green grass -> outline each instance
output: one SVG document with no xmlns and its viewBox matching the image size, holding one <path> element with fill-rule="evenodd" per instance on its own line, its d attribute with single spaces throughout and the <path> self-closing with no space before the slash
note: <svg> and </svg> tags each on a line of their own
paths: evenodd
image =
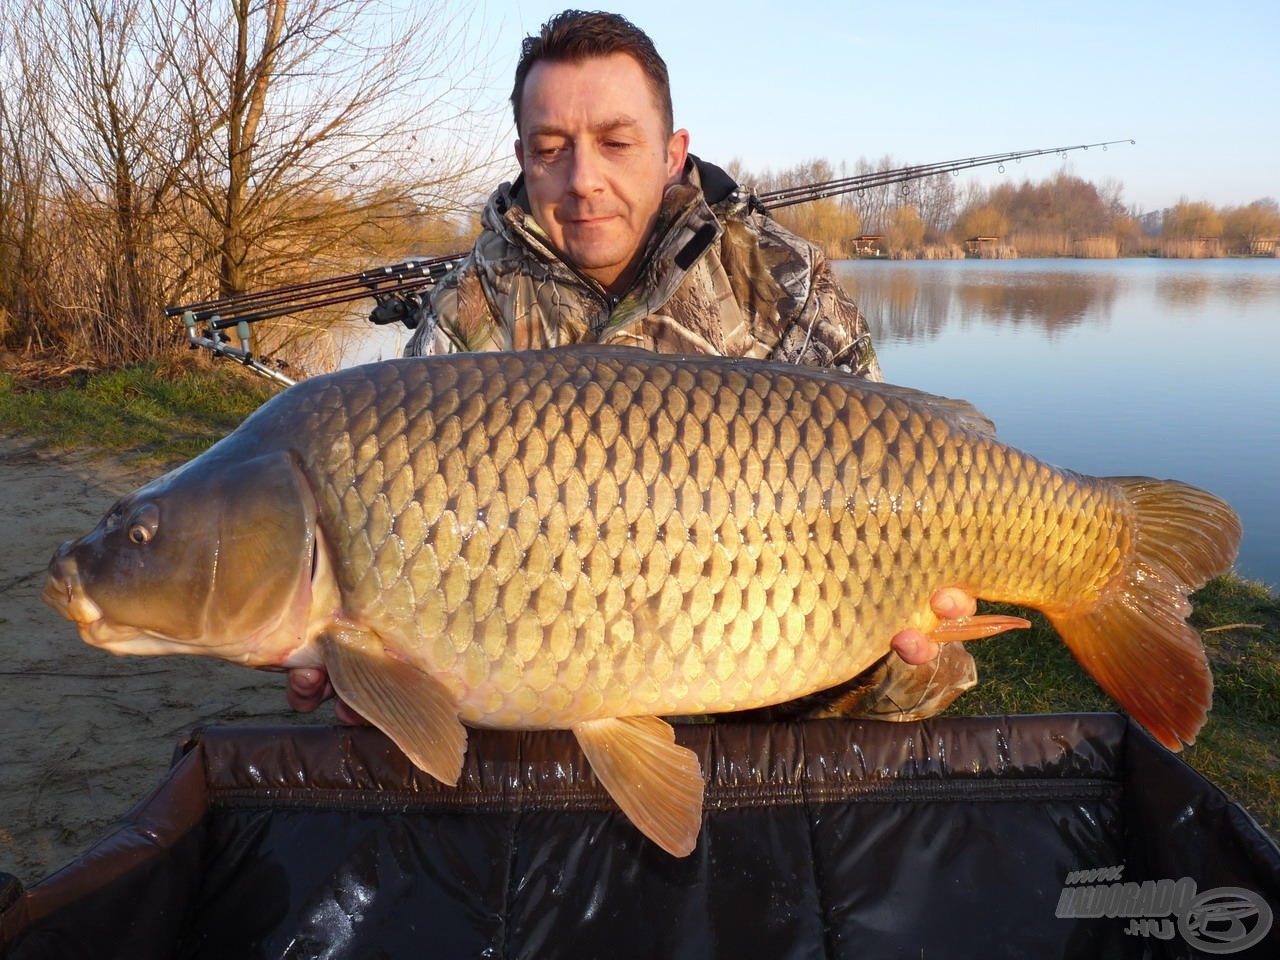
<svg viewBox="0 0 1280 960">
<path fill-rule="evenodd" d="M 1196 608 L 1192 620 L 1203 632 L 1215 678 L 1214 709 L 1196 744 L 1186 751 L 1186 760 L 1246 807 L 1274 837 L 1280 837 L 1280 598 L 1262 584 L 1225 576 L 1210 582 L 1192 598 Z"/>
<path fill-rule="evenodd" d="M 1280 838 L 1280 598 L 1262 584 L 1229 574 L 1214 579 L 1192 597 L 1192 622 L 1202 633 L 1214 675 L 1214 704 L 1195 745 L 1184 749 L 1183 758 L 1247 809 L 1274 838 Z M 1078 664 L 1041 614 L 1005 605 L 983 604 L 984 612 L 1010 613 L 1027 617 L 1034 624 L 1031 630 L 1012 632 L 968 645 L 978 665 L 979 684 L 956 701 L 947 713 L 955 715 L 1114 711 L 1120 708 Z"/>
<path fill-rule="evenodd" d="M 230 363 L 211 367 L 187 365 L 169 369 L 152 365 L 85 375 L 57 386 L 34 386 L 0 373 L 0 430 L 20 434 L 50 447 L 103 450 L 141 461 L 171 464 L 193 457 L 229 431 L 278 389 Z M 1241 804 L 1275 836 L 1280 836 L 1280 598 L 1263 585 L 1228 575 L 1214 580 L 1193 597 L 1193 622 L 1203 633 L 1215 676 L 1214 708 L 1196 744 L 1185 751 L 1183 757 Z M 1040 614 L 989 604 L 989 610 L 1021 613 L 1033 621 L 1033 627 L 969 645 L 978 663 L 980 683 L 952 706 L 950 714 L 970 715 L 1114 710 L 1118 708 L 1077 663 Z"/>
<path fill-rule="evenodd" d="M 73 376 L 53 384 L 35 384 L 10 374 L 0 374 L 0 430 L 26 437 L 42 447 L 53 449 L 94 449 L 119 454 L 137 462 L 174 463 L 191 458 L 225 435 L 279 389 L 233 365 L 225 363 L 215 367 L 181 365 L 174 367 L 150 364 Z"/>
</svg>

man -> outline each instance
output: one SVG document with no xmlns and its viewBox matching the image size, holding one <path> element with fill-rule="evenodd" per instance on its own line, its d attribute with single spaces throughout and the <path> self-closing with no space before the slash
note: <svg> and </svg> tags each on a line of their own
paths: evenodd
<svg viewBox="0 0 1280 960">
<path fill-rule="evenodd" d="M 494 192 L 483 214 L 484 229 L 466 263 L 435 288 L 405 353 L 544 348 L 585 341 L 627 344 L 670 353 L 711 353 L 842 368 L 854 376 L 882 379 L 864 318 L 833 277 L 820 250 L 777 225 L 723 171 L 688 155 L 689 134 L 674 128 L 667 68 L 646 35 L 617 14 L 565 11 L 524 41 L 512 95 L 521 177 Z M 938 713 L 977 679 L 972 659 L 958 643 L 939 648 L 921 630 L 905 630 L 892 640 L 895 652 L 848 688 L 812 698 L 796 709 L 804 713 L 912 719 Z M 288 696 L 295 708 L 307 712 L 332 694 L 322 670 L 296 670 L 291 673 Z M 934 612 L 943 620 L 966 620 L 974 614 L 975 602 L 961 590 L 947 589 L 932 597 Z M 341 704 L 339 717 L 354 719 Z"/>
<path fill-rule="evenodd" d="M 512 97 L 518 136 L 515 151 L 523 176 L 495 192 L 484 212 L 484 230 L 468 262 L 436 291 L 406 352 L 413 354 L 461 350 L 539 348 L 586 340 L 637 345 L 664 352 L 711 353 L 843 366 L 858 375 L 881 379 L 864 319 L 832 277 L 820 252 L 760 213 L 722 170 L 688 158 L 689 133 L 674 129 L 666 67 L 645 35 L 619 16 L 570 12 L 550 21 L 539 36 L 526 39 Z"/>
</svg>

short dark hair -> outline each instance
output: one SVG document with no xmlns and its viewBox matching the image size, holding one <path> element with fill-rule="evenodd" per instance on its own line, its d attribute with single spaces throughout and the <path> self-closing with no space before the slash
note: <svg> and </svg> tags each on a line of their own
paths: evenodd
<svg viewBox="0 0 1280 960">
<path fill-rule="evenodd" d="M 623 53 L 635 59 L 645 74 L 663 113 L 668 135 L 674 131 L 673 111 L 667 66 L 646 34 L 623 16 L 614 13 L 567 10 L 544 22 L 539 33 L 525 37 L 516 71 L 511 101 L 518 135 L 520 131 L 521 101 L 526 79 L 533 66 L 539 61 L 571 62 Z"/>
</svg>

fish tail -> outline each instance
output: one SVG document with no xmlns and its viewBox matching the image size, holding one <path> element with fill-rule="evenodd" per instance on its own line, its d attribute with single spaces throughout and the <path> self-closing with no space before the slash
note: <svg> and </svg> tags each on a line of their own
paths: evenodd
<svg viewBox="0 0 1280 960">
<path fill-rule="evenodd" d="M 1174 752 L 1193 743 L 1211 705 L 1213 680 L 1200 634 L 1185 621 L 1192 609 L 1187 596 L 1211 578 L 1231 568 L 1242 534 L 1239 518 L 1227 504 L 1211 494 L 1179 482 L 1133 477 L 1107 478 L 1127 499 L 1133 519 L 1130 551 L 1122 566 L 1101 588 L 1100 596 L 1089 607 L 1044 612 L 1077 659 L 1110 695 L 1163 744 Z"/>
</svg>

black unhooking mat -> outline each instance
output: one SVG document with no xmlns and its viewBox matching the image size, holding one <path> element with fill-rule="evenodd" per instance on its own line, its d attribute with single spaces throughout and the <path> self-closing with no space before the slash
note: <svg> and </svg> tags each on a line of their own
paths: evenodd
<svg viewBox="0 0 1280 960">
<path fill-rule="evenodd" d="M 0 875 L 0 953 L 7 958 L 191 958 L 919 958 L 1280 957 L 1280 851 L 1238 805 L 1121 716 L 1104 714 L 946 719 L 906 724 L 824 721 L 790 724 L 680 725 L 677 739 L 700 754 L 708 782 L 703 832 L 692 856 L 674 859 L 639 835 L 603 794 L 569 733 L 472 731 L 462 780 L 450 789 L 417 772 L 379 732 L 361 728 L 209 729 L 190 738 L 162 784 L 83 857 L 28 890 Z"/>
</svg>

